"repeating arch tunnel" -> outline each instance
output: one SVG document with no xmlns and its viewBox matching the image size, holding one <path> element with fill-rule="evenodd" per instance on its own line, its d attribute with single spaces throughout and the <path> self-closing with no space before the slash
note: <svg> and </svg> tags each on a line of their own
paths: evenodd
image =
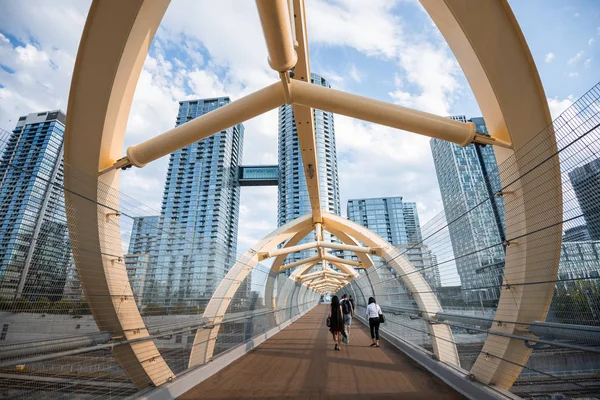
<svg viewBox="0 0 600 400">
<path fill-rule="evenodd" d="M 120 236 L 119 218 L 114 215 L 120 200 L 105 188 L 119 190 L 120 169 L 132 166 L 141 167 L 158 158 L 286 103 L 293 106 L 312 212 L 280 227 L 260 240 L 239 259 L 216 290 L 204 313 L 213 328 L 198 330 L 189 362 L 190 367 L 207 362 L 212 356 L 221 321 L 239 285 L 261 259 L 274 258 L 267 284 L 267 300 L 272 310 L 283 304 L 316 304 L 321 293 L 337 291 L 360 275 L 358 269 L 374 269 L 372 255 L 383 258 L 413 294 L 420 311 L 431 318 L 442 308 L 422 276 L 393 246 L 363 227 L 321 209 L 313 114 L 313 107 L 453 142 L 463 146 L 474 142 L 495 145 L 498 164 L 512 157 L 521 178 L 510 185 L 521 200 L 518 205 L 506 210 L 508 237 L 522 236 L 517 245 L 507 247 L 505 275 L 510 272 L 512 287 L 505 281 L 496 316 L 510 322 L 493 328 L 509 335 L 522 329 L 519 324 L 544 319 L 554 290 L 551 282 L 535 293 L 537 300 L 542 292 L 545 301 L 530 301 L 533 294 L 517 284 L 540 276 L 550 281 L 557 273 L 560 252 L 562 203 L 559 161 L 549 161 L 529 175 L 524 173 L 532 161 L 531 154 L 526 162 L 520 149 L 551 122 L 544 92 L 531 54 L 507 1 L 419 0 L 450 46 L 466 76 L 488 126 L 491 138 L 476 133 L 473 125 L 310 84 L 310 69 L 304 0 L 256 1 L 269 55 L 268 64 L 278 75 L 279 81 L 248 96 L 147 141 L 128 148 L 122 157 L 126 126 L 135 88 L 150 46 L 169 2 L 165 0 L 93 1 L 81 41 L 70 92 L 65 146 L 65 181 L 69 231 L 74 247 L 95 250 L 85 256 L 74 250 L 78 273 L 91 309 L 101 329 L 120 332 L 129 343 L 114 348 L 114 356 L 137 387 L 159 386 L 175 377 L 148 334 L 134 299 L 119 244 L 106 239 Z M 480 355 L 470 372 L 478 381 L 507 389 L 514 383 L 530 354 L 516 338 L 489 334 L 483 349 L 492 348 L 503 357 L 490 359 Z M 458 356 L 449 326 L 429 323 L 434 352 L 441 361 L 459 366 Z M 317 256 L 295 264 L 282 265 L 287 254 L 307 248 L 317 248 Z M 534 157 L 544 161 L 557 149 L 554 134 L 547 129 L 543 139 L 549 144 Z M 370 273 L 352 288 L 378 293 L 377 273 Z M 545 231 L 544 243 L 532 245 L 525 233 L 547 226 L 553 217 L 554 228 Z M 543 175 L 554 182 L 544 198 L 534 195 L 536 177 Z M 354 251 L 360 262 L 339 259 L 326 252 L 330 248 Z M 274 288 L 279 271 L 296 267 L 277 295 Z M 335 236 L 341 243 L 323 243 L 323 229 Z M 543 256 L 545 260 L 552 254 L 554 262 L 546 262 L 544 268 L 530 268 Z M 314 231 L 313 243 L 298 245 L 300 240 Z M 80 176 L 97 176 L 97 184 L 89 185 Z M 503 184 L 513 178 L 501 175 Z M 318 263 L 322 269 L 312 271 Z"/>
</svg>

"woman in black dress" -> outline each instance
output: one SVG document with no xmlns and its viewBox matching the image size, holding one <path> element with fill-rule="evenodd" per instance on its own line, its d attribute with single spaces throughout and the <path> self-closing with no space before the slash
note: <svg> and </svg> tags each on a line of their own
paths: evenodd
<svg viewBox="0 0 600 400">
<path fill-rule="evenodd" d="M 331 306 L 329 314 L 330 320 L 330 330 L 333 336 L 335 343 L 334 350 L 341 350 L 340 346 L 343 334 L 344 328 L 344 324 L 342 310 L 338 297 L 334 295 L 331 301 Z"/>
</svg>

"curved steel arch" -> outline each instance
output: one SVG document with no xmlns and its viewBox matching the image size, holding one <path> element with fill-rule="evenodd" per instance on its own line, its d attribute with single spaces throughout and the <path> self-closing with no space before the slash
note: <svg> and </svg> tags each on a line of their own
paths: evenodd
<svg viewBox="0 0 600 400">
<path fill-rule="evenodd" d="M 142 339 L 149 335 L 136 304 L 122 257 L 121 242 L 110 239 L 121 237 L 119 218 L 114 214 L 119 208 L 119 170 L 114 170 L 99 176 L 98 171 L 113 164 L 122 154 L 126 126 L 135 88 L 155 32 L 168 5 L 168 0 L 129 0 L 125 2 L 93 1 L 85 26 L 76 61 L 71 86 L 67 114 L 64 157 L 65 163 L 65 196 L 69 234 L 78 275 L 86 297 L 99 329 L 109 331 L 125 340 Z M 137 388 L 163 384 L 174 376 L 152 341 L 148 340 L 113 347 L 113 356 Z"/>
<path fill-rule="evenodd" d="M 416 271 L 413 265 L 392 246 L 380 237 L 364 227 L 344 218 L 322 211 L 323 222 L 325 229 L 331 232 L 343 232 L 345 237 L 352 237 L 368 246 L 381 248 L 383 258 L 391 268 L 395 269 L 413 295 L 421 312 L 431 317 L 442 310 L 437 299 L 421 274 Z M 241 282 L 256 265 L 258 261 L 257 252 L 267 252 L 288 238 L 312 224 L 311 214 L 307 214 L 279 228 L 262 240 L 245 254 L 228 273 L 215 292 L 206 309 L 204 315 L 209 321 L 220 322 L 231 301 L 237 287 L 233 287 L 236 282 Z M 429 324 L 428 328 L 431 334 L 431 340 L 435 353 L 441 361 L 458 366 L 460 365 L 458 355 L 450 327 L 443 324 Z M 209 334 L 197 332 L 198 343 L 206 343 L 201 346 L 194 345 L 190 359 L 190 367 L 208 361 L 212 356 L 216 339 L 220 325 L 216 325 Z M 292 275 L 293 279 L 299 277 L 313 266 L 308 264 L 296 269 Z"/>
<path fill-rule="evenodd" d="M 436 297 L 423 277 L 408 260 L 405 256 L 401 255 L 398 250 L 373 232 L 358 224 L 336 215 L 323 212 L 323 218 L 325 229 L 333 233 L 342 231 L 370 247 L 380 247 L 382 251 L 382 257 L 389 267 L 393 268 L 411 293 L 422 313 L 427 316 L 433 318 L 437 312 L 441 313 L 442 309 Z M 434 352 L 441 361 L 457 366 L 461 366 L 450 326 L 442 324 L 427 324 L 431 339 Z"/>
<path fill-rule="evenodd" d="M 239 258 L 216 289 L 204 312 L 203 316 L 208 319 L 209 324 L 217 324 L 211 329 L 197 330 L 189 361 L 189 368 L 205 363 L 210 360 L 214 352 L 215 341 L 219 331 L 221 322 L 229 305 L 239 286 L 258 263 L 258 252 L 269 251 L 312 225 L 312 215 L 309 214 L 301 217 L 280 227 L 266 236 Z"/>
<path fill-rule="evenodd" d="M 514 165 L 511 178 L 501 167 L 501 181 L 504 187 L 519 177 L 510 187 L 511 207 L 505 207 L 506 238 L 520 237 L 517 244 L 507 247 L 503 286 L 508 289 L 502 291 L 496 314 L 497 320 L 518 322 L 496 325 L 491 329 L 502 333 L 528 335 L 525 326 L 535 320 L 544 320 L 549 309 L 554 289 L 553 281 L 557 276 L 562 236 L 562 187 L 558 157 L 553 157 L 557 150 L 555 134 L 552 129 L 544 130 L 552 124 L 545 94 L 533 59 L 515 17 L 506 1 L 420 0 L 451 48 L 468 80 L 492 137 L 511 144 L 510 148 L 494 148 L 499 166 L 509 158 Z M 518 377 L 533 350 L 527 348 L 522 341 L 497 335 L 489 334 L 482 350 L 471 370 L 476 379 L 508 390 Z M 535 147 L 535 153 L 524 151 L 524 147 L 535 138 L 545 145 Z M 536 193 L 536 181 L 541 178 L 546 181 L 544 197 Z M 551 283 L 536 285 L 536 291 L 521 283 L 544 281 Z M 529 171 L 532 165 L 540 164 L 536 171 Z M 522 235 L 536 232 L 544 232 L 539 235 Z"/>
<path fill-rule="evenodd" d="M 151 161 L 162 153 L 152 143 L 166 143 L 160 140 L 127 150 L 131 160 L 121 158 L 125 128 L 136 84 L 154 34 L 168 5 L 168 0 L 132 0 L 116 2 L 94 0 L 88 15 L 75 66 L 69 101 L 65 145 L 65 183 L 69 230 L 78 272 L 92 311 L 100 328 L 122 333 L 126 339 L 143 339 L 148 333 L 135 304 L 124 265 L 118 261 L 122 250 L 108 239 L 121 236 L 118 218 L 109 216 L 118 206 L 119 167 Z M 553 284 L 539 285 L 537 291 L 525 291 L 523 283 L 556 277 L 560 255 L 562 196 L 558 159 L 550 157 L 556 152 L 556 141 L 552 130 L 544 131 L 546 146 L 533 158 L 546 161 L 539 169 L 525 176 L 527 162 L 533 161 L 519 150 L 551 122 L 543 89 L 529 50 L 507 1 L 420 0 L 448 42 L 469 81 L 495 144 L 500 144 L 495 153 L 499 163 L 510 158 L 514 160 L 520 179 L 512 184 L 514 201 L 506 213 L 508 238 L 544 229 L 544 243 L 540 246 L 535 235 L 522 237 L 516 247 L 508 247 L 504 275 L 512 277 L 501 297 L 497 312 L 497 318 L 526 324 L 505 324 L 492 328 L 502 333 L 514 333 L 533 320 L 545 319 L 553 292 Z M 303 160 L 314 166 L 316 158 L 312 125 L 312 106 L 465 144 L 472 140 L 482 140 L 469 127 L 442 120 L 438 117 L 307 84 L 309 73 L 305 14 L 302 0 L 294 0 L 298 80 L 291 82 L 283 69 L 295 57 L 289 46 L 288 24 L 268 21 L 269 6 L 262 5 L 261 21 L 267 37 L 286 31 L 285 39 L 268 41 L 271 66 L 280 72 L 281 86 L 273 85 L 230 107 L 229 112 L 240 111 L 238 118 L 248 118 L 283 102 L 294 103 L 294 111 L 305 124 L 297 129 L 303 143 Z M 482 351 L 497 357 L 479 357 L 471 371 L 477 380 L 509 389 L 532 352 L 520 341 L 490 334 Z M 162 384 L 173 375 L 151 340 L 115 347 L 114 356 L 137 387 Z M 161 139 L 178 138 L 177 145 L 185 145 L 187 139 L 198 140 L 211 134 L 203 125 L 223 123 L 224 111 L 171 132 Z M 318 201 L 318 169 L 313 176 L 307 178 L 314 222 L 322 222 Z M 541 176 L 552 181 L 544 197 L 535 195 L 534 181 Z M 286 0 L 278 0 L 276 18 L 286 18 Z M 92 185 L 85 185 L 83 176 L 93 178 Z M 501 174 L 503 185 L 508 183 L 507 175 Z M 546 268 L 534 268 L 543 261 Z M 543 302 L 529 301 L 542 296 Z M 202 132 L 192 136 L 194 128 Z"/>
</svg>

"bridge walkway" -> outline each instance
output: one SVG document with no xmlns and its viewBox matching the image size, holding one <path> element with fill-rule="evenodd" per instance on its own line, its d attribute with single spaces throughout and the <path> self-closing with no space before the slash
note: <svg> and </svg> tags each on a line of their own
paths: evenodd
<svg viewBox="0 0 600 400">
<path fill-rule="evenodd" d="M 349 345 L 342 344 L 342 351 L 333 351 L 334 343 L 325 323 L 328 312 L 328 305 L 319 305 L 285 329 L 230 365 L 184 394 L 181 399 L 308 399 L 312 400 L 331 399 L 349 400 L 358 399 L 460 399 L 465 398 L 388 343 L 382 340 L 380 348 L 370 347 L 371 340 L 367 327 L 354 319 L 350 333 Z"/>
</svg>

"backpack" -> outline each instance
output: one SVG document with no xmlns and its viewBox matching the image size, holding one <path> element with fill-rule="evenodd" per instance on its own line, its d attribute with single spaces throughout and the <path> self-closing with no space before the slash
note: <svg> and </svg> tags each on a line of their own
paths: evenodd
<svg viewBox="0 0 600 400">
<path fill-rule="evenodd" d="M 351 304 L 348 300 L 344 300 L 342 303 L 342 308 L 343 314 L 351 314 L 352 305 Z"/>
</svg>

